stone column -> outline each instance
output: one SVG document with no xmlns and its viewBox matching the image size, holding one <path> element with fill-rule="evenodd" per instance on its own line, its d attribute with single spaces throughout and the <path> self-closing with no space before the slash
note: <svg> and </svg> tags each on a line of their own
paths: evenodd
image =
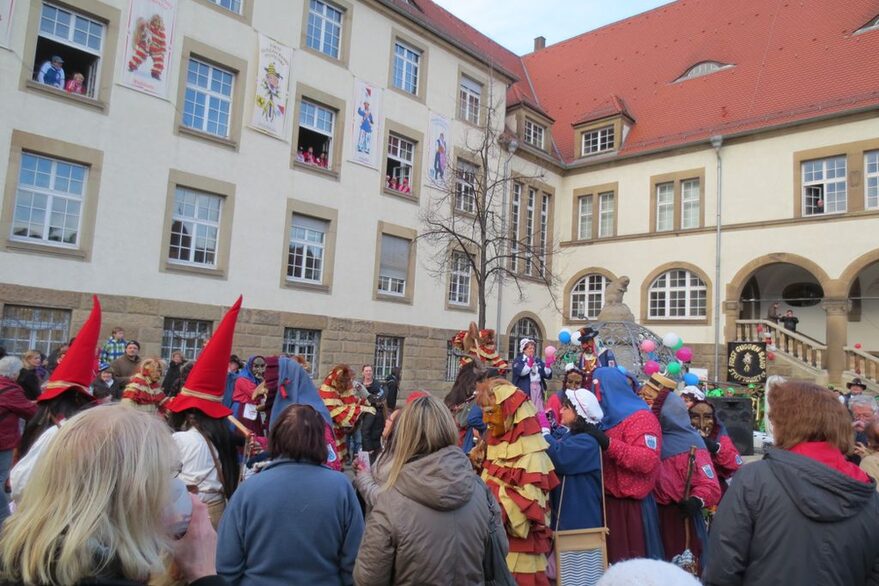
<svg viewBox="0 0 879 586">
<path fill-rule="evenodd" d="M 826 344 L 827 348 L 825 364 L 828 374 L 828 383 L 838 385 L 842 383 L 842 373 L 845 367 L 845 353 L 843 349 L 847 342 L 847 333 L 848 313 L 851 305 L 849 299 L 825 299 L 822 306 L 826 313 Z"/>
</svg>

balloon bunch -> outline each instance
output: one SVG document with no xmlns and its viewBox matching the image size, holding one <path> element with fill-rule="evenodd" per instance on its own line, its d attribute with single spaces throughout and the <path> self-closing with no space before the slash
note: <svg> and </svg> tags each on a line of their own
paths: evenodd
<svg viewBox="0 0 879 586">
<path fill-rule="evenodd" d="M 665 367 L 665 373 L 674 376 L 678 375 L 682 371 L 683 363 L 691 362 L 694 356 L 692 348 L 685 346 L 682 338 L 677 333 L 667 333 L 662 339 L 663 346 L 673 351 L 676 359 L 668 362 Z M 644 339 L 640 345 L 640 349 L 647 354 L 648 359 L 643 366 L 643 372 L 649 376 L 662 370 L 662 366 L 657 359 L 658 356 L 656 352 L 657 347 L 655 342 L 650 339 Z M 698 376 L 696 380 L 694 384 L 698 384 Z"/>
</svg>

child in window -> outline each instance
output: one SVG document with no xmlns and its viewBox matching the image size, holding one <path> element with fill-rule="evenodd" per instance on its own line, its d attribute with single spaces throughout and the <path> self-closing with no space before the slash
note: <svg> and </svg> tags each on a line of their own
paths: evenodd
<svg viewBox="0 0 879 586">
<path fill-rule="evenodd" d="M 297 152 L 296 160 L 299 162 L 305 162 L 305 155 L 304 150 L 302 146 L 299 146 Z"/>
<path fill-rule="evenodd" d="M 66 84 L 65 89 L 68 93 L 72 93 L 84 95 L 86 93 L 85 89 L 84 79 L 84 75 L 78 72 L 75 72 L 72 79 L 68 80 Z"/>
<path fill-rule="evenodd" d="M 411 194 L 411 189 L 408 178 L 403 178 L 401 182 L 398 187 L 398 190 L 403 193 L 407 194 Z"/>
<path fill-rule="evenodd" d="M 316 160 L 314 154 L 313 147 L 309 146 L 304 156 L 304 162 L 307 164 L 315 164 Z"/>
</svg>

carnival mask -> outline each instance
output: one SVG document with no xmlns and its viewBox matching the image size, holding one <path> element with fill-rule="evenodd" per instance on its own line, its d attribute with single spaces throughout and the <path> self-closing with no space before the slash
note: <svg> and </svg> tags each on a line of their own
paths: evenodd
<svg viewBox="0 0 879 586">
<path fill-rule="evenodd" d="M 692 426 L 704 437 L 708 437 L 712 433 L 715 424 L 714 419 L 714 410 L 710 404 L 702 402 L 694 405 L 689 411 Z"/>
<path fill-rule="evenodd" d="M 566 375 L 564 384 L 565 390 L 577 390 L 584 387 L 583 382 L 583 376 L 578 373 L 571 372 Z"/>
<path fill-rule="evenodd" d="M 257 380 L 263 380 L 264 378 L 266 367 L 266 363 L 264 359 L 260 358 L 253 359 L 251 366 L 251 372 Z"/>
<path fill-rule="evenodd" d="M 144 361 L 141 367 L 141 373 L 144 378 L 147 379 L 150 384 L 157 382 L 162 378 L 162 369 L 161 364 L 156 360 L 148 359 Z"/>
<path fill-rule="evenodd" d="M 477 382 L 476 386 L 477 402 L 483 410 L 483 420 L 493 437 L 498 438 L 504 435 L 506 431 L 506 423 L 502 408 L 497 402 L 495 395 L 491 387 L 491 380 Z"/>
<path fill-rule="evenodd" d="M 594 354 L 595 350 L 594 341 L 591 339 L 581 342 L 580 346 L 582 351 L 587 354 Z"/>
</svg>

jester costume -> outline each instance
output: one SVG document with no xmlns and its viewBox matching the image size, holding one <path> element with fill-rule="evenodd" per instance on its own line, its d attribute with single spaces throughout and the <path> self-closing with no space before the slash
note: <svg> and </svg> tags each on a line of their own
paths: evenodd
<svg viewBox="0 0 879 586">
<path fill-rule="evenodd" d="M 152 59 L 151 76 L 160 81 L 164 68 L 165 53 L 167 48 L 167 42 L 164 22 L 160 15 L 154 14 L 148 23 L 145 19 L 138 19 L 136 26 L 134 44 L 134 51 L 128 65 L 129 71 L 136 71 L 148 56 Z"/>
<path fill-rule="evenodd" d="M 165 409 L 164 405 L 168 399 L 161 386 L 162 371 L 160 363 L 154 359 L 147 359 L 142 362 L 139 372 L 132 376 L 122 392 L 121 403 L 153 414 Z"/>
<path fill-rule="evenodd" d="M 534 407 L 523 392 L 511 384 L 501 380 L 493 385 L 490 391 L 497 405 L 484 405 L 486 422 L 491 424 L 491 432 L 486 434 L 487 449 L 482 474 L 483 479 L 500 504 L 505 528 L 509 542 L 508 565 L 519 586 L 549 586 L 546 575 L 547 557 L 552 545 L 549 492 L 560 484 L 547 451 L 548 445 L 541 432 Z"/>
<path fill-rule="evenodd" d="M 497 369 L 500 375 L 504 375 L 509 367 L 508 363 L 500 357 L 495 347 L 494 330 L 486 329 L 478 330 L 475 323 L 471 322 L 468 330 L 459 331 L 450 341 L 454 350 L 460 357 L 459 363 L 462 367 L 469 362 L 475 360 L 483 363 L 487 366 Z"/>
<path fill-rule="evenodd" d="M 347 454 L 346 435 L 353 430 L 362 413 L 370 413 L 375 414 L 375 408 L 368 405 L 365 400 L 358 397 L 353 386 L 353 377 L 347 365 L 337 365 L 324 380 L 319 391 L 320 397 L 329 411 L 333 421 L 336 454 L 343 462 Z"/>
</svg>

